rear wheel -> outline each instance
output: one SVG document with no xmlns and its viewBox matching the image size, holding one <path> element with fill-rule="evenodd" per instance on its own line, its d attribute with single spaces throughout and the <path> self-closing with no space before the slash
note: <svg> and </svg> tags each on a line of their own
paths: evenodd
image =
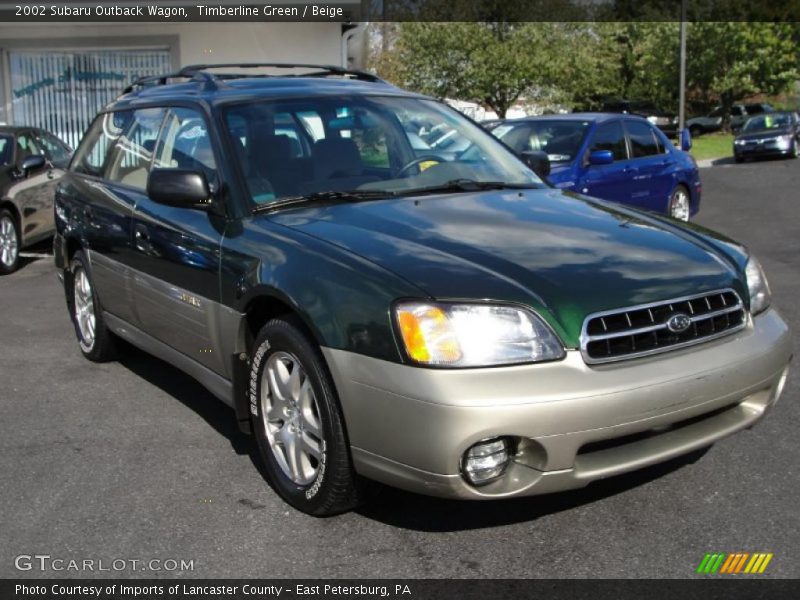
<svg viewBox="0 0 800 600">
<path fill-rule="evenodd" d="M 250 390 L 250 408 L 253 427 L 268 480 L 285 501 L 305 513 L 317 516 L 329 516 L 349 510 L 357 504 L 359 493 L 355 472 L 352 467 L 343 418 L 333 382 L 317 345 L 296 319 L 289 317 L 271 320 L 263 327 L 255 343 L 251 361 Z"/>
<path fill-rule="evenodd" d="M 668 213 L 671 217 L 685 222 L 689 220 L 690 214 L 690 200 L 688 190 L 682 185 L 678 185 L 671 195 L 668 207 Z"/>
<path fill-rule="evenodd" d="M 15 217 L 7 208 L 0 211 L 0 274 L 8 274 L 16 270 L 19 264 L 19 254 L 20 242 L 19 227 Z"/>
<path fill-rule="evenodd" d="M 102 316 L 102 311 L 91 279 L 86 260 L 82 252 L 78 250 L 72 260 L 65 281 L 68 307 L 81 351 L 86 358 L 95 362 L 104 362 L 115 359 L 117 355 L 116 341 L 113 335 L 107 328 Z"/>
</svg>

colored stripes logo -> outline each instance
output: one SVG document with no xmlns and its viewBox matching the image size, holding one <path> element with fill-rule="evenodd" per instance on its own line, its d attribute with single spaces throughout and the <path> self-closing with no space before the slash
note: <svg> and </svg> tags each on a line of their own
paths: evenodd
<svg viewBox="0 0 800 600">
<path fill-rule="evenodd" d="M 773 553 L 741 553 L 706 553 L 703 559 L 697 569 L 695 573 L 704 574 L 762 574 L 773 557 Z"/>
</svg>

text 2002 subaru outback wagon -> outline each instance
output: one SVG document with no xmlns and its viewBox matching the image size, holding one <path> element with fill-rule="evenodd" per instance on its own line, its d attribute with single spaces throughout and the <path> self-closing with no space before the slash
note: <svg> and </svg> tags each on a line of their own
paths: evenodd
<svg viewBox="0 0 800 600">
<path fill-rule="evenodd" d="M 770 303 L 770 292 L 759 263 L 740 245 L 704 229 L 548 187 L 498 140 L 444 104 L 393 87 L 365 74 L 327 67 L 282 72 L 282 76 L 213 75 L 210 68 L 197 67 L 139 83 L 98 115 L 77 152 L 56 196 L 56 259 L 82 353 L 95 362 L 112 358 L 119 337 L 185 370 L 233 408 L 242 429 L 254 433 L 273 487 L 292 505 L 315 516 L 345 511 L 358 500 L 358 475 L 429 495 L 468 499 L 508 498 L 575 488 L 704 447 L 757 421 L 781 395 L 791 354 L 788 327 Z M 459 152 L 438 151 L 430 138 L 458 137 Z"/>
</svg>

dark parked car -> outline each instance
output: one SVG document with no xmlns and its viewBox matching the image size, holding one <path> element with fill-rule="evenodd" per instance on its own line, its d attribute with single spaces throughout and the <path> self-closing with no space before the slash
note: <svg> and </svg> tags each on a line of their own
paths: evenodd
<svg viewBox="0 0 800 600">
<path fill-rule="evenodd" d="M 120 337 L 185 370 L 229 405 L 242 430 L 253 434 L 268 477 L 277 493 L 300 510 L 324 516 L 352 508 L 362 493 L 359 475 L 412 491 L 451 498 L 491 500 L 569 489 L 694 451 L 757 422 L 781 396 L 792 351 L 788 327 L 772 304 L 763 269 L 743 246 L 710 231 L 545 185 L 515 154 L 485 130 L 443 103 L 395 88 L 366 73 L 306 65 L 295 75 L 252 77 L 202 66 L 144 81 L 105 108 L 87 132 L 56 195 L 55 261 L 81 352 L 94 362 L 113 358 Z M 409 136 L 433 133 L 432 140 L 455 139 L 469 143 L 459 152 L 413 147 Z"/>
<path fill-rule="evenodd" d="M 611 113 L 620 113 L 641 116 L 660 129 L 666 134 L 671 137 L 677 136 L 678 130 L 678 117 L 675 113 L 658 108 L 653 103 L 646 101 L 622 100 L 606 100 L 602 106 L 601 111 Z"/>
<path fill-rule="evenodd" d="M 549 182 L 556 187 L 661 213 L 686 221 L 699 210 L 702 189 L 697 165 L 691 155 L 675 147 L 663 133 L 643 118 L 616 114 L 590 113 L 574 113 L 570 115 L 525 118 L 505 121 L 490 131 L 517 153 L 545 152 L 550 162 Z"/>
<path fill-rule="evenodd" d="M 59 139 L 49 132 L 35 128 L 0 126 L 0 274 L 7 274 L 17 269 L 20 249 L 54 235 L 53 198 L 56 185 L 69 162 L 71 150 Z"/>
<path fill-rule="evenodd" d="M 689 119 L 686 124 L 692 136 L 698 136 L 702 134 L 717 131 L 721 129 L 724 121 L 724 108 L 718 107 L 706 116 L 700 116 Z M 766 113 L 774 112 L 774 110 L 768 103 L 750 103 L 746 104 L 736 104 L 732 106 L 730 118 L 730 127 L 732 131 L 737 132 L 742 127 L 746 120 L 755 115 Z"/>
<path fill-rule="evenodd" d="M 772 112 L 753 117 L 748 120 L 733 143 L 733 151 L 736 162 L 741 162 L 748 158 L 772 156 L 784 156 L 796 158 L 800 155 L 800 121 L 796 112 Z"/>
</svg>

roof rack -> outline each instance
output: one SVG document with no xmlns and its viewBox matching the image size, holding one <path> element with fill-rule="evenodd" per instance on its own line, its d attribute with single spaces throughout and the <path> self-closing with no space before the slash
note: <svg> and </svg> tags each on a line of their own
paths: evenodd
<svg viewBox="0 0 800 600">
<path fill-rule="evenodd" d="M 249 77 L 253 75 L 227 73 L 218 75 L 208 73 L 208 69 L 230 68 L 243 69 L 264 68 L 287 69 L 314 69 L 314 71 L 304 73 L 282 75 L 289 77 L 310 77 L 349 76 L 357 80 L 380 83 L 384 83 L 382 79 L 368 72 L 331 65 L 327 65 L 300 63 L 219 63 L 217 64 L 198 64 L 185 66 L 173 73 L 139 78 L 133 82 L 123 90 L 122 94 L 131 93 L 137 89 L 151 86 L 166 85 L 169 79 L 185 79 L 196 80 L 203 83 L 207 89 L 216 89 L 219 81 L 227 79 Z M 259 77 L 270 77 L 260 73 Z"/>
</svg>

